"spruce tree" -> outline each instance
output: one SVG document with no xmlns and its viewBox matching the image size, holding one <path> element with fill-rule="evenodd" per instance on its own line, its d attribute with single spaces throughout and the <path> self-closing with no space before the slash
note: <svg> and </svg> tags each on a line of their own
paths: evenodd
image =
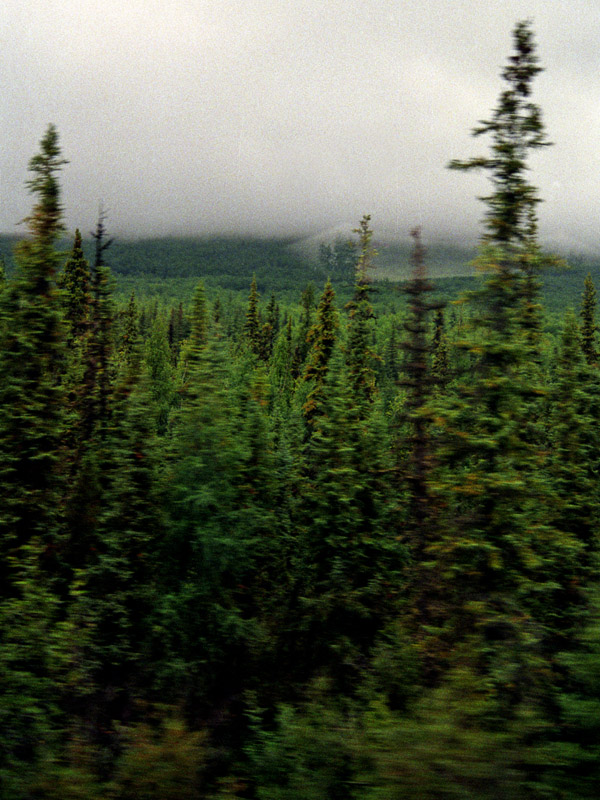
<svg viewBox="0 0 600 800">
<path fill-rule="evenodd" d="M 330 281 L 327 281 L 317 310 L 317 319 L 308 334 L 307 338 L 310 348 L 303 375 L 303 381 L 308 387 L 308 393 L 302 409 L 305 418 L 309 426 L 315 413 L 327 374 L 336 339 L 336 333 L 338 326 L 338 317 L 334 302 L 335 298 L 335 293 Z"/>
<path fill-rule="evenodd" d="M 172 355 L 172 362 L 174 366 L 177 362 L 182 340 L 185 338 L 186 328 L 183 311 L 183 307 L 180 302 L 178 308 L 172 308 L 169 316 L 168 335 L 168 340 Z"/>
<path fill-rule="evenodd" d="M 167 324 L 164 318 L 158 317 L 154 322 L 150 330 L 145 347 L 145 362 L 151 403 L 156 423 L 156 431 L 159 435 L 163 435 L 167 432 L 170 413 L 175 399 L 174 373 L 169 345 Z"/>
<path fill-rule="evenodd" d="M 294 380 L 299 377 L 303 368 L 309 348 L 309 336 L 312 325 L 312 316 L 314 309 L 313 305 L 314 301 L 314 287 L 310 282 L 302 292 L 301 298 L 302 312 L 299 331 L 292 364 L 292 372 Z"/>
<path fill-rule="evenodd" d="M 541 201 L 536 187 L 527 180 L 529 152 L 552 145 L 545 133 L 541 110 L 531 99 L 533 79 L 544 69 L 539 64 L 530 21 L 519 21 L 513 30 L 514 50 L 501 74 L 506 84 L 490 120 L 482 120 L 472 132 L 475 137 L 491 134 L 492 140 L 490 155 L 476 157 L 465 161 L 451 160 L 448 168 L 465 171 L 484 169 L 492 185 L 492 193 L 481 198 L 487 205 L 482 242 L 484 247 L 498 248 L 492 258 L 497 268 L 507 273 L 518 296 L 519 322 L 524 331 L 534 369 L 538 365 L 541 324 L 541 307 L 538 300 L 540 287 L 537 274 L 543 266 L 562 264 L 558 258 L 542 255 L 537 239 L 537 206 Z M 484 255 L 481 262 L 482 269 L 486 269 Z"/>
<path fill-rule="evenodd" d="M 592 364 L 596 362 L 598 358 L 598 354 L 596 344 L 596 335 L 598 328 L 595 318 L 597 299 L 596 301 L 597 293 L 590 273 L 588 273 L 585 279 L 581 310 L 581 347 L 588 364 Z"/>
<path fill-rule="evenodd" d="M 92 282 L 92 292 L 93 298 L 90 319 L 90 330 L 86 343 L 82 409 L 82 441 L 89 441 L 94 434 L 103 439 L 105 435 L 111 411 L 110 405 L 114 381 L 113 342 L 114 305 L 112 294 L 112 281 L 110 269 L 105 263 L 104 254 L 114 240 L 106 238 L 105 213 L 101 208 L 93 237 L 95 241 L 95 255 Z"/>
<path fill-rule="evenodd" d="M 61 452 L 64 421 L 64 400 L 60 374 L 64 364 L 64 330 L 61 318 L 60 299 L 56 284 L 56 273 L 60 258 L 55 246 L 63 228 L 58 173 L 66 161 L 62 159 L 56 129 L 51 124 L 40 143 L 40 153 L 31 159 L 28 167 L 33 176 L 26 184 L 37 199 L 32 212 L 26 219 L 30 236 L 17 247 L 17 275 L 2 294 L 0 337 L 0 476 L 4 491 L 4 501 L 0 515 L 1 585 L 0 595 L 11 595 L 17 591 L 16 581 L 24 562 L 20 549 L 33 540 L 39 540 L 39 556 L 50 564 L 57 559 L 58 512 L 62 492 L 61 477 Z"/>
<path fill-rule="evenodd" d="M 448 338 L 445 329 L 444 308 L 439 308 L 435 310 L 434 323 L 434 332 L 431 346 L 432 348 L 432 370 L 436 383 L 440 390 L 444 389 L 450 378 L 449 347 Z"/>
<path fill-rule="evenodd" d="M 68 343 L 72 344 L 76 341 L 80 341 L 88 330 L 90 311 L 92 301 L 91 290 L 91 274 L 89 264 L 83 253 L 81 233 L 77 228 L 71 254 L 64 267 L 59 281 L 63 294 L 64 315 L 68 325 Z"/>
<path fill-rule="evenodd" d="M 573 625 L 574 616 L 582 613 L 584 602 L 583 592 L 594 576 L 599 546 L 598 533 L 600 521 L 600 495 L 597 484 L 597 475 L 600 468 L 600 453 L 594 432 L 600 408 L 600 385 L 595 370 L 591 369 L 582 351 L 575 313 L 570 310 L 565 317 L 559 350 L 556 361 L 554 379 L 549 392 L 549 411 L 548 440 L 549 448 L 548 471 L 553 490 L 551 499 L 555 525 L 558 529 L 566 532 L 573 538 L 576 560 L 570 573 L 562 578 L 560 584 L 565 595 L 562 601 L 565 615 L 556 636 L 564 636 Z"/>
<path fill-rule="evenodd" d="M 56 129 L 51 124 L 40 142 L 40 152 L 28 163 L 32 178 L 26 183 L 37 201 L 26 220 L 29 237 L 16 248 L 17 273 L 0 294 L 0 478 L 4 490 L 0 518 L 0 680 L 2 687 L 0 706 L 0 794 L 15 799 L 28 795 L 28 780 L 38 759 L 48 755 L 48 749 L 56 738 L 57 715 L 53 668 L 66 643 L 57 636 L 56 621 L 59 606 L 56 596 L 63 557 L 60 514 L 64 490 L 64 392 L 61 374 L 65 364 L 64 335 L 56 273 L 61 257 L 55 246 L 63 229 L 58 174 L 63 165 Z"/>
<path fill-rule="evenodd" d="M 195 290 L 191 318 L 191 327 L 190 336 L 182 345 L 179 363 L 179 376 L 181 383 L 180 389 L 184 394 L 189 381 L 200 360 L 208 339 L 209 328 L 208 313 L 206 302 L 205 290 L 203 282 L 199 282 Z"/>
<path fill-rule="evenodd" d="M 240 534 L 240 516 L 243 512 L 238 490 L 244 457 L 244 447 L 230 387 L 229 362 L 225 355 L 225 344 L 218 330 L 206 329 L 206 310 L 201 301 L 196 302 L 184 379 L 180 389 L 181 403 L 173 418 L 173 432 L 166 462 L 167 500 L 169 522 L 160 550 L 162 599 L 158 611 L 162 636 L 162 684 L 172 700 L 182 700 L 190 717 L 198 721 L 235 695 L 248 658 L 245 624 L 238 608 L 239 593 L 244 582 L 243 576 L 251 557 Z"/>
<path fill-rule="evenodd" d="M 138 342 L 139 332 L 138 315 L 134 292 L 132 292 L 124 314 L 121 347 L 121 357 L 126 365 L 130 365 L 138 350 L 137 346 Z"/>
<path fill-rule="evenodd" d="M 439 579 L 430 565 L 428 552 L 438 533 L 435 507 L 430 490 L 434 457 L 431 433 L 433 412 L 430 403 L 436 383 L 431 358 L 432 346 L 428 338 L 428 316 L 432 310 L 440 308 L 441 303 L 425 299 L 434 287 L 427 277 L 420 228 L 410 231 L 415 244 L 412 257 L 413 271 L 412 279 L 403 287 L 409 298 L 408 317 L 404 324 L 407 338 L 400 344 L 405 352 L 402 375 L 397 382 L 406 391 L 402 413 L 405 429 L 404 435 L 397 438 L 395 445 L 396 468 L 399 473 L 397 487 L 405 505 L 404 518 L 401 535 L 408 548 L 411 560 L 409 569 L 407 600 L 403 611 L 412 633 L 434 623 L 436 615 L 434 609 L 439 601 Z"/>
<path fill-rule="evenodd" d="M 76 379 L 71 388 L 71 415 L 70 438 L 73 445 L 69 467 L 69 483 L 64 512 L 66 538 L 65 549 L 66 573 L 85 567 L 96 544 L 98 515 L 102 506 L 103 494 L 109 471 L 107 466 L 108 452 L 107 444 L 113 409 L 115 374 L 113 332 L 114 310 L 110 270 L 104 263 L 104 253 L 113 240 L 106 240 L 104 212 L 100 212 L 94 236 L 96 247 L 91 289 L 92 297 L 86 334 L 80 343 L 81 361 L 74 373 Z"/>
<path fill-rule="evenodd" d="M 244 334 L 250 351 L 257 356 L 261 355 L 262 346 L 261 348 L 262 331 L 259 304 L 260 296 L 257 289 L 256 277 L 253 275 L 246 314 L 246 320 L 244 326 Z"/>
<path fill-rule="evenodd" d="M 289 408 L 291 401 L 293 389 L 293 355 L 294 357 L 291 316 L 287 321 L 284 329 L 280 331 L 275 341 L 270 367 L 270 378 L 272 389 L 273 404 L 280 410 Z"/>
<path fill-rule="evenodd" d="M 531 368 L 531 336 L 524 322 L 524 288 L 529 255 L 537 251 L 534 220 L 538 192 L 525 178 L 527 151 L 546 144 L 539 110 L 529 99 L 532 78 L 539 73 L 529 23 L 519 23 L 515 30 L 515 52 L 502 76 L 508 83 L 491 122 L 485 122 L 474 133 L 493 133 L 492 156 L 454 165 L 464 169 L 482 167 L 490 172 L 494 190 L 487 200 L 486 232 L 479 265 L 485 276 L 482 287 L 464 298 L 471 308 L 469 332 L 460 345 L 472 357 L 473 371 L 458 383 L 454 394 L 440 401 L 434 413 L 442 445 L 438 450 L 441 463 L 430 486 L 440 512 L 437 538 L 428 546 L 426 554 L 444 588 L 436 630 L 425 636 L 424 648 L 430 653 L 437 650 L 438 664 L 452 663 L 457 669 L 459 653 L 466 659 L 463 665 L 488 682 L 489 702 L 484 714 L 494 714 L 505 722 L 530 708 L 533 719 L 552 698 L 551 644 L 557 616 L 564 614 L 557 585 L 575 568 L 577 546 L 570 534 L 556 529 L 552 519 L 551 490 L 544 473 L 546 454 L 539 429 L 529 430 L 532 402 L 544 392 Z"/>
<path fill-rule="evenodd" d="M 310 675 L 322 670 L 331 678 L 337 691 L 353 695 L 360 678 L 361 665 L 369 655 L 378 632 L 389 618 L 398 579 L 401 548 L 390 520 L 395 501 L 388 478 L 391 473 L 385 453 L 386 435 L 374 408 L 368 413 L 356 403 L 353 382 L 339 348 L 334 347 L 325 372 L 321 373 L 318 391 L 310 394 L 310 433 L 302 454 L 302 476 L 294 518 L 298 535 L 296 570 L 301 600 L 297 611 L 298 643 L 303 651 L 297 658 Z"/>
<path fill-rule="evenodd" d="M 345 306 L 349 314 L 347 350 L 346 356 L 355 395 L 355 402 L 365 410 L 373 400 L 376 391 L 374 366 L 377 358 L 372 348 L 372 333 L 370 323 L 374 316 L 370 296 L 372 290 L 370 272 L 374 267 L 373 261 L 376 255 L 376 251 L 371 244 L 373 233 L 370 227 L 370 215 L 364 215 L 358 228 L 353 231 L 359 235 L 359 254 L 356 266 L 354 293 L 353 299 Z"/>
<path fill-rule="evenodd" d="M 404 289 L 410 300 L 408 320 L 403 324 L 408 335 L 402 346 L 406 354 L 403 368 L 406 377 L 400 379 L 400 385 L 406 388 L 407 394 L 405 402 L 411 430 L 407 442 L 410 455 L 410 464 L 407 475 L 411 500 L 410 519 L 415 528 L 413 532 L 414 545 L 419 561 L 426 545 L 425 523 L 430 515 L 427 485 L 431 452 L 428 429 L 431 422 L 431 412 L 425 409 L 435 381 L 432 374 L 431 355 L 432 347 L 427 338 L 427 317 L 431 310 L 440 308 L 440 303 L 426 301 L 426 295 L 433 290 L 433 286 L 426 277 L 424 256 L 425 250 L 422 244 L 420 229 L 416 228 L 410 233 L 414 240 L 413 263 L 413 276 Z"/>
<path fill-rule="evenodd" d="M 509 255 L 517 254 L 522 260 L 536 234 L 536 207 L 541 202 L 536 187 L 527 181 L 528 152 L 551 145 L 545 134 L 540 108 L 530 100 L 533 79 L 544 69 L 539 66 L 530 21 L 520 21 L 513 30 L 514 50 L 501 74 L 505 84 L 499 102 L 490 119 L 481 121 L 472 133 L 475 137 L 492 134 L 491 154 L 463 161 L 454 160 L 449 163 L 449 168 L 466 171 L 482 169 L 487 172 L 492 184 L 492 193 L 482 198 L 487 206 L 484 242 L 498 246 Z"/>
<path fill-rule="evenodd" d="M 261 336 L 261 358 L 265 361 L 269 361 L 272 355 L 275 341 L 279 328 L 279 311 L 274 294 L 272 294 L 266 309 L 266 320 L 262 327 Z"/>
</svg>

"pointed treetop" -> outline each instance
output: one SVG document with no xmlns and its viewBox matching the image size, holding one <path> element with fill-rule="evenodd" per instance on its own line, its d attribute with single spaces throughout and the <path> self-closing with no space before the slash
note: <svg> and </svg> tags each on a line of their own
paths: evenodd
<svg viewBox="0 0 600 800">
<path fill-rule="evenodd" d="M 529 100 L 532 81 L 542 69 L 538 64 L 530 20 L 518 22 L 513 32 L 514 51 L 501 75 L 507 85 L 501 93 L 498 104 L 489 120 L 482 120 L 472 131 L 473 135 L 492 134 L 491 155 L 476 157 L 465 161 L 453 160 L 448 165 L 450 169 L 463 170 L 482 169 L 487 171 L 493 188 L 492 194 L 481 199 L 488 205 L 485 220 L 486 233 L 483 238 L 485 243 L 521 250 L 535 244 L 537 229 L 536 206 L 541 202 L 536 188 L 526 180 L 528 151 L 551 145 L 545 134 L 540 107 Z"/>
<path fill-rule="evenodd" d="M 28 227 L 35 240 L 45 245 L 52 245 L 63 229 L 62 218 L 63 210 L 60 201 L 60 188 L 56 174 L 68 161 L 62 158 L 56 128 L 51 123 L 40 143 L 40 152 L 30 159 L 28 170 L 33 176 L 25 182 L 31 193 L 38 195 L 38 202 L 34 207 L 31 215 L 25 218 Z"/>
<path fill-rule="evenodd" d="M 378 252 L 371 246 L 371 242 L 373 235 L 373 231 L 370 227 L 371 214 L 364 214 L 360 222 L 358 228 L 353 229 L 353 233 L 358 234 L 360 251 L 356 265 L 356 283 L 362 285 L 368 282 L 369 278 L 369 270 L 375 268 L 373 261 Z"/>
</svg>

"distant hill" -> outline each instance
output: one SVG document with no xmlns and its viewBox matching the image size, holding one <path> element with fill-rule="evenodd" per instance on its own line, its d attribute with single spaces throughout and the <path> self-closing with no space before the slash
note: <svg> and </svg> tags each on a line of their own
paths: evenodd
<svg viewBox="0 0 600 800">
<path fill-rule="evenodd" d="M 174 286 L 181 279 L 203 279 L 208 287 L 219 287 L 236 291 L 247 291 L 252 277 L 256 276 L 261 293 L 293 292 L 297 294 L 311 280 L 318 289 L 329 276 L 339 288 L 352 284 L 351 268 L 335 274 L 320 255 L 320 246 L 347 242 L 352 235 L 345 236 L 342 227 L 320 235 L 299 239 L 265 239 L 241 237 L 165 238 L 130 240 L 116 240 L 107 252 L 106 258 L 118 282 L 131 287 L 138 278 L 156 285 L 172 280 Z M 471 285 L 474 269 L 470 263 L 477 253 L 474 248 L 446 241 L 427 243 L 426 262 L 430 276 L 443 294 L 454 296 Z M 568 305 L 579 307 L 585 275 L 590 272 L 600 293 L 600 256 L 568 255 L 569 270 L 549 271 L 543 276 L 544 302 L 550 312 L 561 312 Z M 378 253 L 375 260 L 374 281 L 394 283 L 409 279 L 411 272 L 411 242 L 373 241 Z M 14 265 L 12 251 L 19 237 L 4 235 L 0 237 L 0 250 L 9 272 Z M 93 259 L 93 240 L 83 242 L 88 258 Z M 68 252 L 71 242 L 65 241 L 62 248 Z"/>
<path fill-rule="evenodd" d="M 294 289 L 312 279 L 321 278 L 318 265 L 293 248 L 290 240 L 229 237 L 186 238 L 170 237 L 164 238 L 129 240 L 116 238 L 104 256 L 115 276 L 142 277 L 155 279 L 202 278 L 208 284 L 230 289 L 247 289 L 254 274 L 260 286 L 275 290 Z M 12 250 L 18 239 L 14 237 L 0 236 L 0 252 L 4 257 L 9 270 L 13 264 Z M 86 256 L 93 261 L 94 240 L 88 240 L 83 242 Z M 67 253 L 71 242 L 65 241 L 61 246 Z"/>
<path fill-rule="evenodd" d="M 430 243 L 425 240 L 427 268 L 432 279 L 440 278 L 473 275 L 474 271 L 470 263 L 476 255 L 476 248 L 447 241 L 435 241 Z M 400 241 L 388 238 L 383 239 L 374 237 L 372 245 L 378 251 L 374 260 L 375 268 L 372 276 L 374 280 L 398 281 L 409 279 L 411 272 L 411 256 L 413 245 L 411 240 Z M 312 263 L 318 263 L 321 248 L 328 245 L 334 248 L 350 241 L 357 242 L 357 236 L 352 234 L 353 226 L 347 223 L 295 241 L 289 246 Z"/>
</svg>

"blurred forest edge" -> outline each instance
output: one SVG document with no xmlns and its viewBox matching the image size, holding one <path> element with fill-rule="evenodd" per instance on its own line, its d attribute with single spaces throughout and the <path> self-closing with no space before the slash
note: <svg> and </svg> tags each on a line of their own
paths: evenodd
<svg viewBox="0 0 600 800">
<path fill-rule="evenodd" d="M 491 181 L 476 276 L 453 277 L 467 289 L 446 304 L 429 276 L 422 231 L 411 230 L 410 277 L 397 287 L 373 274 L 400 259 L 390 248 L 379 263 L 369 214 L 352 231 L 355 244 L 318 242 L 315 262 L 285 241 L 202 240 L 174 278 L 166 266 L 181 240 L 153 242 L 163 255 L 138 261 L 117 252 L 101 212 L 86 259 L 79 230 L 65 249 L 58 173 L 64 164 L 55 127 L 50 125 L 29 165 L 33 210 L 25 220 L 29 237 L 14 247 L 15 264 L 0 276 L 0 792 L 2 800 L 466 800 L 593 800 L 600 784 L 600 358 L 595 282 L 580 264 L 562 273 L 537 244 L 537 189 L 528 181 L 528 150 L 548 146 L 538 107 L 529 99 L 531 79 L 540 71 L 528 21 L 514 30 L 515 50 L 502 74 L 508 84 L 491 116 L 472 133 L 493 133 L 492 155 L 449 163 L 452 170 L 484 169 Z M 572 284 L 573 305 L 549 326 L 538 277 L 543 274 Z M 151 280 L 189 292 L 185 304 L 151 292 Z M 122 285 L 116 298 L 110 264 Z"/>
<path fill-rule="evenodd" d="M 348 243 L 355 243 L 356 238 L 349 229 L 348 235 L 315 243 L 308 240 L 236 237 L 171 237 L 143 239 L 114 239 L 108 260 L 115 279 L 116 298 L 123 299 L 135 291 L 139 300 L 158 298 L 171 302 L 190 303 L 197 280 L 203 280 L 208 291 L 219 289 L 247 293 L 254 274 L 260 293 L 267 295 L 273 292 L 290 301 L 297 297 L 309 281 L 319 286 L 329 277 L 342 294 L 354 283 L 354 263 L 349 256 Z M 596 284 L 600 283 L 600 255 L 563 254 L 567 267 L 547 270 L 540 276 L 545 309 L 551 313 L 562 313 L 568 306 L 577 307 L 580 303 L 583 280 L 588 272 Z M 450 300 L 473 285 L 475 249 L 448 242 L 428 242 L 428 233 L 424 231 L 428 275 L 436 284 L 437 292 Z M 383 294 L 411 278 L 411 242 L 379 242 L 374 238 L 374 269 L 371 277 Z M 14 267 L 13 249 L 20 239 L 16 236 L 0 235 L 0 252 L 9 273 Z M 93 239 L 83 237 L 84 254 L 91 260 L 94 246 Z M 72 243 L 66 239 L 58 245 L 68 255 Z M 333 257 L 327 258 L 327 248 Z"/>
</svg>

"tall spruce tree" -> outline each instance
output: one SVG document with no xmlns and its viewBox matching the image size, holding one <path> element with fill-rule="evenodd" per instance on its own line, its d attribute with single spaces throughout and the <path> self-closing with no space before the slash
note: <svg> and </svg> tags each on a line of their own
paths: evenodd
<svg viewBox="0 0 600 800">
<path fill-rule="evenodd" d="M 433 286 L 426 276 L 424 256 L 425 250 L 422 244 L 420 228 L 410 231 L 414 242 L 412 278 L 403 289 L 409 297 L 409 316 L 404 325 L 408 337 L 402 344 L 406 356 L 403 367 L 405 375 L 399 383 L 406 388 L 407 394 L 405 404 L 411 429 L 408 440 L 410 463 L 406 477 L 410 488 L 410 520 L 415 529 L 413 533 L 413 543 L 420 561 L 425 545 L 425 523 L 430 515 L 427 481 L 429 472 L 430 452 L 429 428 L 431 421 L 431 412 L 425 409 L 434 384 L 431 360 L 432 346 L 428 340 L 427 318 L 431 310 L 440 308 L 440 303 L 426 300 L 427 294 L 433 290 Z"/>
<path fill-rule="evenodd" d="M 95 243 L 95 254 L 92 278 L 92 303 L 89 335 L 86 342 L 82 411 L 82 441 L 88 441 L 96 434 L 102 439 L 105 435 L 110 414 L 110 402 L 113 389 L 114 376 L 113 353 L 113 333 L 114 309 L 111 274 L 109 267 L 105 263 L 104 254 L 114 241 L 106 238 L 106 214 L 101 207 L 93 236 Z"/>
<path fill-rule="evenodd" d="M 157 434 L 163 435 L 167 432 L 169 415 L 175 399 L 174 374 L 168 337 L 168 329 L 166 321 L 163 317 L 158 317 L 154 322 L 149 332 L 145 347 L 145 361 L 152 409 L 155 417 Z"/>
<path fill-rule="evenodd" d="M 551 145 L 545 134 L 540 108 L 530 100 L 533 79 L 544 69 L 538 63 L 530 21 L 520 21 L 513 30 L 514 50 L 501 74 L 505 84 L 498 105 L 489 120 L 482 120 L 473 131 L 474 136 L 492 134 L 491 154 L 463 161 L 451 160 L 449 168 L 466 171 L 482 169 L 487 172 L 492 184 L 492 193 L 482 198 L 487 205 L 484 242 L 500 246 L 506 253 L 523 258 L 536 234 L 536 207 L 541 202 L 536 187 L 527 181 L 528 152 Z"/>
<path fill-rule="evenodd" d="M 91 301 L 86 333 L 81 342 L 81 362 L 74 371 L 75 381 L 70 394 L 72 398 L 70 436 L 74 444 L 70 464 L 69 485 L 64 509 L 67 571 L 81 569 L 87 564 L 96 544 L 98 516 L 102 505 L 103 489 L 108 479 L 107 461 L 109 448 L 105 446 L 109 431 L 114 387 L 113 340 L 114 309 L 109 268 L 104 263 L 104 253 L 113 240 L 106 240 L 104 213 L 101 209 L 94 235 L 96 248 L 91 284 Z"/>
<path fill-rule="evenodd" d="M 179 362 L 180 391 L 185 394 L 189 381 L 197 368 L 208 339 L 208 312 L 204 284 L 200 281 L 196 287 L 194 295 L 191 318 L 191 326 L 190 335 L 182 345 Z"/>
<path fill-rule="evenodd" d="M 29 236 L 16 250 L 17 273 L 0 295 L 0 478 L 4 492 L 0 512 L 0 681 L 2 688 L 0 703 L 0 794 L 10 799 L 26 796 L 29 777 L 37 760 L 47 753 L 56 733 L 56 712 L 52 665 L 64 645 L 56 635 L 56 588 L 62 555 L 59 511 L 64 491 L 63 468 L 64 399 L 61 374 L 64 364 L 64 334 L 55 274 L 61 257 L 55 246 L 63 228 L 58 173 L 66 161 L 62 159 L 56 128 L 50 124 L 40 143 L 40 152 L 28 163 L 32 178 L 26 183 L 37 201 L 26 220 Z"/>
<path fill-rule="evenodd" d="M 474 133 L 493 133 L 492 156 L 456 164 L 459 168 L 483 168 L 489 171 L 494 191 L 487 199 L 486 231 L 479 265 L 485 277 L 482 287 L 465 298 L 471 307 L 470 330 L 461 345 L 471 356 L 473 367 L 469 377 L 460 381 L 453 396 L 441 401 L 434 415 L 441 434 L 440 467 L 431 486 L 441 512 L 437 539 L 427 548 L 427 560 L 437 570 L 446 592 L 436 630 L 425 647 L 429 653 L 436 650 L 439 663 L 467 670 L 487 683 L 487 700 L 481 716 L 493 715 L 504 724 L 523 713 L 542 718 L 552 702 L 553 689 L 551 645 L 562 596 L 558 588 L 576 568 L 577 546 L 569 532 L 557 530 L 552 521 L 550 487 L 544 473 L 546 454 L 538 431 L 533 436 L 526 432 L 531 400 L 543 392 L 530 367 L 531 341 L 523 316 L 524 281 L 529 255 L 537 249 L 534 220 L 538 192 L 525 178 L 528 151 L 546 144 L 539 109 L 529 100 L 532 80 L 539 71 L 529 23 L 517 23 L 514 34 L 516 51 L 502 75 L 508 85 L 492 118 Z"/>
<path fill-rule="evenodd" d="M 514 50 L 501 74 L 505 84 L 497 106 L 489 120 L 482 120 L 473 131 L 473 136 L 492 135 L 492 142 L 489 155 L 476 157 L 465 161 L 451 160 L 449 168 L 463 171 L 484 170 L 492 185 L 492 193 L 481 198 L 487 204 L 482 245 L 499 248 L 494 257 L 497 268 L 511 276 L 512 288 L 518 295 L 519 323 L 525 332 L 533 367 L 539 362 L 539 342 L 541 326 L 541 309 L 538 299 L 540 286 L 537 276 L 539 269 L 550 264 L 563 263 L 558 259 L 542 254 L 537 241 L 537 206 L 542 201 L 535 186 L 528 181 L 528 159 L 531 152 L 552 145 L 546 137 L 540 107 L 531 100 L 533 79 L 544 69 L 539 64 L 530 21 L 519 21 L 513 30 Z"/>
<path fill-rule="evenodd" d="M 33 177 L 26 184 L 37 199 L 31 214 L 25 219 L 30 235 L 16 249 L 17 274 L 2 294 L 0 337 L 0 478 L 2 482 L 4 498 L 0 515 L 0 595 L 12 595 L 16 590 L 15 580 L 21 572 L 24 561 L 21 548 L 33 540 L 39 540 L 39 557 L 51 562 L 57 558 L 57 517 L 61 494 L 61 454 L 64 406 L 60 373 L 64 364 L 64 330 L 61 318 L 60 299 L 56 284 L 56 273 L 61 257 L 56 248 L 58 238 L 63 229 L 58 173 L 66 161 L 62 158 L 56 128 L 51 124 L 40 143 L 40 152 L 30 160 L 29 170 Z"/>
<path fill-rule="evenodd" d="M 272 399 L 273 405 L 277 406 L 278 411 L 289 409 L 294 385 L 293 374 L 293 355 L 294 357 L 291 316 L 288 318 L 285 328 L 280 331 L 275 341 L 270 367 L 270 375 Z"/>
<path fill-rule="evenodd" d="M 407 338 L 400 344 L 405 352 L 403 373 L 398 382 L 405 391 L 404 411 L 405 435 L 395 442 L 395 458 L 406 507 L 402 536 L 408 547 L 411 558 L 405 617 L 413 634 L 434 622 L 435 616 L 433 609 L 439 602 L 439 579 L 429 562 L 428 550 L 436 538 L 436 513 L 430 490 L 433 465 L 433 449 L 431 433 L 433 414 L 431 400 L 436 383 L 432 367 L 432 347 L 428 335 L 428 317 L 432 310 L 440 308 L 442 303 L 426 299 L 434 287 L 426 276 L 425 253 L 419 227 L 410 231 L 415 244 L 412 256 L 413 276 L 403 288 L 409 299 L 408 316 L 404 324 Z"/>
</svg>

